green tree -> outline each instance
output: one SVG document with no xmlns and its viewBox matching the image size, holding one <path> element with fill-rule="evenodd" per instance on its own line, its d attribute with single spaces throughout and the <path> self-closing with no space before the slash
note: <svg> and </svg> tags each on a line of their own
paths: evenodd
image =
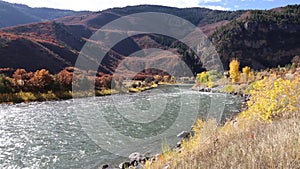
<svg viewBox="0 0 300 169">
<path fill-rule="evenodd" d="M 196 78 L 197 82 L 202 83 L 207 83 L 209 80 L 209 74 L 205 71 L 203 72 L 202 72 L 196 75 L 198 76 Z"/>
<path fill-rule="evenodd" d="M 1 74 L 0 75 L 0 93 L 9 93 L 13 91 L 11 86 L 11 82 L 9 81 L 5 75 Z"/>
</svg>

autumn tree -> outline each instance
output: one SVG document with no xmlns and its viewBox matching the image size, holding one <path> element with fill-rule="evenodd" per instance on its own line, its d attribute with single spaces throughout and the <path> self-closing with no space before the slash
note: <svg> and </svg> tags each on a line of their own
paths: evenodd
<svg viewBox="0 0 300 169">
<path fill-rule="evenodd" d="M 154 75 L 153 77 L 154 79 L 156 84 L 158 84 L 161 80 L 162 82 L 162 76 L 158 75 Z"/>
<path fill-rule="evenodd" d="M 61 71 L 57 74 L 56 78 L 57 76 L 56 80 L 59 84 L 64 90 L 71 90 L 72 86 L 73 77 L 73 73 L 69 71 L 66 69 L 65 69 Z"/>
<path fill-rule="evenodd" d="M 96 77 L 95 82 L 96 89 L 100 89 L 104 88 L 106 89 L 111 88 L 112 78 L 112 76 L 110 75 L 105 74 L 101 74 L 101 75 Z"/>
<path fill-rule="evenodd" d="M 251 70 L 252 69 L 248 66 L 245 66 L 242 70 L 242 72 L 248 75 L 249 75 L 249 74 Z"/>
<path fill-rule="evenodd" d="M 164 75 L 163 77 L 162 75 L 162 82 L 169 82 L 171 78 L 172 77 L 168 75 Z"/>
<path fill-rule="evenodd" d="M 253 71 L 250 71 L 250 72 L 248 76 L 248 81 L 252 82 L 253 81 L 255 80 L 255 75 Z"/>
<path fill-rule="evenodd" d="M 209 82 L 216 82 L 222 75 L 220 73 L 219 74 L 217 70 L 211 70 L 207 72 L 209 77 L 208 78 Z"/>
<path fill-rule="evenodd" d="M 249 66 L 244 66 L 246 67 L 242 68 L 242 75 L 241 75 L 243 83 L 244 82 L 248 82 L 251 70 Z"/>
<path fill-rule="evenodd" d="M 232 80 L 232 82 L 239 82 L 240 80 L 240 74 L 239 69 L 240 63 L 237 59 L 233 59 L 230 63 L 229 66 L 230 68 L 229 73 L 230 77 Z"/>
<path fill-rule="evenodd" d="M 75 88 L 75 90 L 78 91 L 89 91 L 91 90 L 93 86 L 92 82 L 93 80 L 89 78 L 89 77 L 85 75 L 80 75 L 82 76 L 77 77 L 75 81 L 74 82 L 73 88 L 74 86 Z"/>
<path fill-rule="evenodd" d="M 28 72 L 24 69 L 17 69 L 14 73 L 12 77 L 13 77 L 12 80 L 12 85 L 17 91 L 24 90 L 28 90 L 28 89 L 30 82 L 29 82 L 32 77 L 33 77 L 33 73 L 32 72 Z"/>
<path fill-rule="evenodd" d="M 33 90 L 37 89 L 41 91 L 45 90 L 49 90 L 53 84 L 54 80 L 53 75 L 50 74 L 48 70 L 42 69 L 41 70 L 37 70 L 34 74 L 32 78 L 30 79 L 30 83 L 33 89 Z"/>
<path fill-rule="evenodd" d="M 196 78 L 197 82 L 203 83 L 207 83 L 209 80 L 209 76 L 207 72 L 205 71 L 203 72 L 202 72 L 196 75 L 198 76 Z"/>
</svg>

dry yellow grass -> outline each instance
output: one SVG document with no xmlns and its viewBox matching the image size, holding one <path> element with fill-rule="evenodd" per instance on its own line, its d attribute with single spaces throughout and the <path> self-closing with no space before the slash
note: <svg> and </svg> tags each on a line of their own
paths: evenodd
<svg viewBox="0 0 300 169">
<path fill-rule="evenodd" d="M 170 168 L 179 169 L 211 168 L 223 169 L 232 168 L 251 168 L 255 169 L 260 168 L 289 168 L 293 169 L 300 168 L 300 121 L 299 117 L 294 119 L 287 119 L 268 124 L 249 125 L 247 130 L 242 131 L 238 128 L 232 128 L 230 133 L 217 135 L 213 135 L 204 142 L 191 151 L 184 151 L 179 154 L 177 158 L 170 158 L 170 161 L 157 162 L 152 164 L 149 168 L 157 169 L 162 168 L 168 164 Z"/>
<path fill-rule="evenodd" d="M 228 122 L 222 126 L 218 126 L 212 119 L 205 122 L 200 120 L 194 125 L 195 136 L 186 141 L 182 144 L 183 149 L 180 153 L 174 152 L 165 153 L 156 161 L 152 163 L 148 162 L 145 167 L 149 169 L 159 169 L 163 168 L 174 169 L 195 169 L 199 168 L 220 169 L 235 168 L 263 169 L 267 168 L 274 169 L 280 168 L 289 169 L 300 169 L 300 80 L 298 75 L 292 79 L 285 79 L 281 77 L 275 77 L 271 74 L 270 76 L 256 82 L 252 87 L 250 93 L 252 96 L 248 104 L 249 108 L 241 113 L 233 120 Z"/>
</svg>

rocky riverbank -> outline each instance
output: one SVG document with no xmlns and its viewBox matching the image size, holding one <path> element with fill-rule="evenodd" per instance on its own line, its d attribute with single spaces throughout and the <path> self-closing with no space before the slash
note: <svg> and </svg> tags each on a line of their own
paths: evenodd
<svg viewBox="0 0 300 169">
<path fill-rule="evenodd" d="M 101 169 L 132 169 L 130 168 L 138 169 L 142 169 L 145 167 L 146 163 L 146 162 L 151 164 L 152 163 L 158 160 L 161 156 L 161 154 L 152 155 L 150 154 L 143 154 L 138 152 L 134 152 L 128 156 L 128 160 L 125 161 L 119 164 L 119 166 L 115 166 L 107 164 L 102 165 L 100 168 Z M 190 137 L 194 135 L 194 132 L 192 131 L 183 131 L 177 135 L 177 137 L 181 140 L 173 147 L 172 147 L 170 151 L 175 151 L 179 153 L 181 152 L 182 148 L 182 144 L 184 140 L 188 140 Z M 166 165 L 164 169 L 168 169 L 168 165 L 167 167 Z"/>
<path fill-rule="evenodd" d="M 163 155 L 161 154 L 152 155 L 150 154 L 143 154 L 139 152 L 135 152 L 129 155 L 127 160 L 121 163 L 117 166 L 116 166 L 105 164 L 100 167 L 100 169 L 128 169 L 126 168 L 142 169 L 146 166 L 146 162 L 151 164 L 152 163 L 158 160 Z M 212 88 L 200 87 L 195 87 L 191 88 L 191 90 L 195 90 L 200 92 L 215 93 L 224 93 L 233 95 L 242 98 L 244 103 L 246 103 L 249 99 L 250 97 L 251 96 L 242 92 L 231 92 L 229 93 L 222 91 L 223 86 L 219 86 L 219 87 Z M 177 136 L 180 140 L 179 142 L 170 149 L 170 151 L 173 151 L 179 153 L 182 151 L 183 147 L 182 148 L 183 141 L 186 141 L 193 136 L 194 136 L 194 134 L 193 130 L 189 130 L 191 131 L 184 131 L 180 132 Z M 169 167 L 167 164 L 164 168 L 164 169 L 168 169 Z M 245 105 L 247 104 L 242 104 L 242 108 L 245 109 Z"/>
<path fill-rule="evenodd" d="M 220 86 L 212 88 L 205 87 L 201 87 L 197 86 L 196 88 L 195 86 L 191 88 L 193 89 L 191 90 L 195 90 L 200 92 L 217 93 L 221 93 L 228 94 L 236 96 L 242 97 L 244 102 L 245 102 L 249 101 L 250 97 L 250 95 L 245 93 L 245 91 L 243 90 L 237 91 L 233 91 L 227 92 L 223 90 L 224 88 L 224 86 Z"/>
</svg>

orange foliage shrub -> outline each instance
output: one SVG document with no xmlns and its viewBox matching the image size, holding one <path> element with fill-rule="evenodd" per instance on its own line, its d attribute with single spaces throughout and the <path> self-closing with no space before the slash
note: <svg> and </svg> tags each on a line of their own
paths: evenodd
<svg viewBox="0 0 300 169">
<path fill-rule="evenodd" d="M 53 75 L 48 72 L 50 71 L 43 69 L 39 70 L 37 70 L 34 74 L 32 78 L 30 79 L 30 83 L 34 90 L 39 89 L 39 90 L 43 90 L 50 89 L 51 85 L 53 85 L 54 81 Z"/>
<path fill-rule="evenodd" d="M 107 74 L 102 74 L 98 77 L 96 77 L 95 81 L 95 85 L 96 89 L 106 88 L 105 89 L 111 88 L 112 76 Z"/>
<path fill-rule="evenodd" d="M 30 86 L 30 82 L 29 82 L 32 77 L 33 77 L 33 73 L 32 72 L 28 72 L 24 69 L 18 69 L 14 72 L 12 80 L 12 85 L 17 91 L 24 90 L 28 90 L 26 89 Z"/>
<path fill-rule="evenodd" d="M 72 86 L 73 73 L 69 71 L 66 69 L 65 69 L 61 71 L 57 74 L 57 81 L 64 89 L 68 89 L 70 90 Z"/>
</svg>

